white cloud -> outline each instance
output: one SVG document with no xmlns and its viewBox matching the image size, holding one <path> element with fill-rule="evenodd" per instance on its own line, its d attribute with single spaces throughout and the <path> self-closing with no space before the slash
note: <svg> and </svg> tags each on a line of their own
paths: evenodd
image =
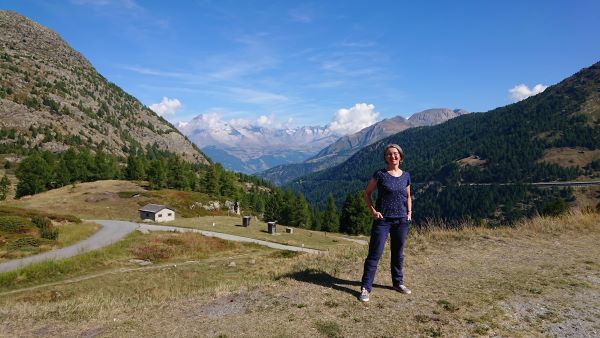
<svg viewBox="0 0 600 338">
<path fill-rule="evenodd" d="M 267 104 L 283 102 L 289 100 L 286 96 L 269 92 L 243 88 L 236 87 L 232 87 L 228 89 L 230 94 L 239 101 L 247 103 L 262 104 Z"/>
<path fill-rule="evenodd" d="M 274 120 L 273 116 L 269 117 L 265 116 L 266 115 L 261 115 L 256 121 L 257 125 L 260 126 L 267 126 L 272 124 Z"/>
<path fill-rule="evenodd" d="M 174 98 L 175 99 L 170 99 L 167 97 L 163 97 L 163 100 L 159 103 L 152 104 L 149 108 L 161 116 L 166 115 L 175 115 L 176 111 L 176 109 L 181 107 L 181 103 L 178 99 Z"/>
<path fill-rule="evenodd" d="M 547 86 L 540 84 L 535 85 L 532 90 L 524 84 L 519 84 L 509 90 L 509 95 L 512 102 L 517 102 L 542 92 L 547 88 Z"/>
<path fill-rule="evenodd" d="M 309 23 L 313 21 L 313 19 L 311 15 L 307 12 L 302 10 L 297 9 L 293 9 L 288 12 L 288 13 L 290 17 L 293 22 L 305 23 Z"/>
<path fill-rule="evenodd" d="M 338 110 L 335 114 L 328 128 L 333 131 L 344 135 L 356 132 L 375 123 L 377 120 L 379 113 L 374 111 L 374 104 L 358 103 L 355 106 L 348 109 L 344 108 Z"/>
<path fill-rule="evenodd" d="M 251 125 L 250 121 L 244 118 L 238 118 L 236 119 L 231 119 L 229 122 L 229 124 L 233 126 L 235 128 L 241 128 L 246 127 Z"/>
</svg>

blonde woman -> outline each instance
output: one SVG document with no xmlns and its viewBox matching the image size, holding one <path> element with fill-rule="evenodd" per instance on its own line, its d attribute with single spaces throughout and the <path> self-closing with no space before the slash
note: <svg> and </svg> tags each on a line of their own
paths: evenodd
<svg viewBox="0 0 600 338">
<path fill-rule="evenodd" d="M 391 240 L 391 272 L 393 288 L 401 293 L 410 294 L 411 290 L 404 285 L 402 268 L 404 259 L 403 250 L 409 228 L 409 223 L 412 219 L 412 203 L 410 189 L 410 174 L 400 168 L 404 158 L 404 151 L 396 144 L 390 144 L 384 148 L 384 159 L 386 163 L 386 168 L 377 170 L 369 181 L 364 194 L 365 201 L 374 218 L 369 245 L 369 252 L 364 264 L 364 270 L 361 283 L 361 293 L 359 299 L 364 302 L 369 301 L 369 297 L 379 261 L 389 233 Z M 379 192 L 375 207 L 373 207 L 371 196 L 375 189 Z"/>
</svg>

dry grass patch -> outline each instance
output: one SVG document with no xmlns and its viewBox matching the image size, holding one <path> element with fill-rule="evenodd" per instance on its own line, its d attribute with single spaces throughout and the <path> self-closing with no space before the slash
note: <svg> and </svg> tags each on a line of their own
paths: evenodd
<svg viewBox="0 0 600 338">
<path fill-rule="evenodd" d="M 585 148 L 575 147 L 577 148 L 567 147 L 563 147 L 561 148 L 553 148 L 544 151 L 544 154 L 540 162 L 555 164 L 565 168 L 572 167 L 576 167 L 583 168 L 592 162 L 592 161 L 600 159 L 600 150 L 589 150 Z"/>
<path fill-rule="evenodd" d="M 355 336 L 395 337 L 399 336 L 595 336 L 600 318 L 600 221 L 599 214 L 576 214 L 557 218 L 541 218 L 518 224 L 513 228 L 412 231 L 406 247 L 405 283 L 414 291 L 411 295 L 402 295 L 390 288 L 389 253 L 387 247 L 380 264 L 370 302 L 366 305 L 357 300 L 363 261 L 368 248 L 358 245 L 332 246 L 327 255 L 286 255 L 255 246 L 240 246 L 202 260 L 169 260 L 163 265 L 157 264 L 151 268 L 112 273 L 68 284 L 53 285 L 0 297 L 0 332 L 30 336 L 98 334 L 105 336 L 170 336 L 175 332 L 181 337 L 210 336 L 292 337 L 297 335 L 318 337 Z M 169 244 L 169 237 L 137 235 L 148 243 L 150 239 Z"/>
<path fill-rule="evenodd" d="M 104 219 L 128 219 L 133 220 L 138 218 L 138 210 L 140 206 L 135 198 L 125 199 L 119 197 L 117 192 L 124 191 L 135 191 L 144 192 L 145 190 L 138 185 L 128 181 L 110 180 L 73 184 L 31 196 L 25 197 L 19 200 L 11 201 L 9 205 L 29 209 L 41 211 L 54 210 L 59 210 L 63 213 L 75 215 L 82 218 L 91 219 L 99 218 Z"/>
<path fill-rule="evenodd" d="M 242 221 L 241 217 L 219 216 L 205 216 L 207 217 L 185 218 L 180 218 L 167 224 L 170 225 L 224 233 L 288 245 L 324 250 L 328 250 L 335 247 L 349 245 L 350 242 L 341 238 L 356 238 L 356 237 L 328 233 L 297 228 L 293 228 L 293 234 L 285 233 L 285 226 L 281 225 L 277 225 L 277 234 L 269 234 L 267 231 L 267 223 L 252 217 L 249 227 L 241 227 Z"/>
</svg>

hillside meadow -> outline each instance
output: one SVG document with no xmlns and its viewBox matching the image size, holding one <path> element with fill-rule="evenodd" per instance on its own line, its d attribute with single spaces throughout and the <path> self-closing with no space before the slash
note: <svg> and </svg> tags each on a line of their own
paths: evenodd
<svg viewBox="0 0 600 338">
<path fill-rule="evenodd" d="M 467 228 L 460 230 L 433 229 L 410 233 L 406 251 L 406 283 L 414 292 L 410 295 L 401 295 L 390 288 L 388 247 L 380 263 L 370 303 L 364 304 L 357 300 L 362 265 L 367 246 L 347 241 L 328 248 L 328 254 L 313 255 L 282 252 L 251 245 L 235 244 L 191 234 L 132 234 L 126 240 L 101 250 L 70 259 L 71 271 L 63 264 L 42 264 L 27 271 L 0 274 L 0 332 L 5 336 L 195 336 L 218 337 L 255 336 L 278 337 L 313 336 L 331 337 L 462 336 L 597 336 L 600 331 L 600 219 L 597 213 L 576 213 L 554 218 L 536 218 L 508 228 Z M 140 268 L 128 260 L 145 253 L 154 253 L 154 265 Z M 65 269 L 62 274 L 43 274 L 44 278 L 29 278 L 43 270 Z"/>
</svg>

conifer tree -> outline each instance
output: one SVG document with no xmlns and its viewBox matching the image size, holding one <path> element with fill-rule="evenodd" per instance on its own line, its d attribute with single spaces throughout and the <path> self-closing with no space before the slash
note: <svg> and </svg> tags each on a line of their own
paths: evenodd
<svg viewBox="0 0 600 338">
<path fill-rule="evenodd" d="M 164 162 L 159 159 L 153 159 L 150 163 L 148 170 L 148 179 L 151 189 L 157 190 L 163 188 L 167 186 L 167 173 Z"/>
<path fill-rule="evenodd" d="M 127 167 L 125 173 L 126 179 L 131 180 L 140 180 L 145 178 L 145 172 L 144 163 L 140 157 L 132 153 L 130 153 L 127 159 Z"/>
<path fill-rule="evenodd" d="M 335 203 L 332 193 L 329 193 L 327 199 L 327 206 L 324 212 L 323 216 L 323 220 L 321 226 L 321 231 L 332 232 L 339 232 L 339 217 Z"/>
<path fill-rule="evenodd" d="M 365 205 L 362 191 L 355 193 L 349 193 L 346 198 L 340 218 L 340 232 L 342 232 L 354 235 L 361 234 L 368 234 L 371 227 L 372 217 Z"/>
<path fill-rule="evenodd" d="M 16 175 L 19 180 L 17 187 L 16 197 L 19 197 L 46 191 L 46 185 L 52 174 L 48 165 L 44 159 L 37 153 L 33 154 L 22 161 L 16 171 Z"/>
<path fill-rule="evenodd" d="M 10 187 L 10 182 L 8 178 L 5 174 L 1 180 L 0 181 L 0 201 L 5 200 L 7 197 Z"/>
<path fill-rule="evenodd" d="M 309 206 L 303 195 L 300 193 L 298 193 L 295 200 L 295 225 L 299 227 L 307 229 L 311 227 L 311 214 Z"/>
<path fill-rule="evenodd" d="M 218 166 L 220 165 L 216 164 L 210 166 L 207 171 L 204 182 L 204 191 L 210 194 L 217 196 L 220 194 L 220 182 L 219 178 L 220 174 Z"/>
</svg>

